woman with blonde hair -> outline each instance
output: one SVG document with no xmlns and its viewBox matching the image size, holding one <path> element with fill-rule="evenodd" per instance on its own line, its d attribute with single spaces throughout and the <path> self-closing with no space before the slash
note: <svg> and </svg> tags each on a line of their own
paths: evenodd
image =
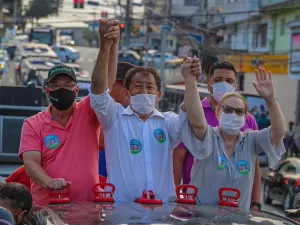
<svg viewBox="0 0 300 225">
<path fill-rule="evenodd" d="M 183 108 L 187 113 L 188 118 L 184 123 L 182 131 L 183 142 L 195 158 L 191 174 L 191 180 L 190 184 L 196 186 L 199 191 L 198 198 L 202 204 L 219 204 L 219 198 L 218 193 L 220 188 L 234 188 L 239 190 L 241 194 L 239 205 L 240 208 L 250 208 L 252 188 L 253 184 L 256 155 L 263 151 L 267 154 L 270 167 L 274 167 L 278 162 L 285 151 L 283 140 L 286 130 L 286 124 L 284 116 L 275 97 L 273 83 L 271 73 L 262 68 L 255 71 L 256 75 L 256 80 L 253 84 L 258 93 L 266 102 L 268 109 L 272 126 L 259 131 L 250 131 L 240 132 L 241 127 L 243 127 L 248 113 L 248 106 L 246 100 L 238 93 L 230 93 L 223 96 L 215 110 L 219 123 L 219 127 L 214 128 L 207 125 L 200 99 L 197 87 L 196 78 L 192 72 L 191 65 L 193 58 L 185 61 L 182 67 L 182 73 L 185 80 L 185 98 Z"/>
</svg>

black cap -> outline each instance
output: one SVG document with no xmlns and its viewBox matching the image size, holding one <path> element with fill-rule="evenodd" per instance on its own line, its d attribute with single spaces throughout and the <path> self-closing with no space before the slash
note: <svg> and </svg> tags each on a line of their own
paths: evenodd
<svg viewBox="0 0 300 225">
<path fill-rule="evenodd" d="M 135 67 L 134 65 L 126 62 L 118 62 L 117 70 L 117 74 L 116 79 L 119 80 L 124 81 L 126 73 L 131 69 Z"/>
<path fill-rule="evenodd" d="M 73 79 L 76 83 L 77 81 L 76 76 L 74 71 L 72 67 L 67 66 L 63 64 L 52 67 L 50 70 L 49 70 L 47 79 L 46 81 L 47 83 L 52 80 L 55 76 L 60 75 L 66 75 Z"/>
</svg>

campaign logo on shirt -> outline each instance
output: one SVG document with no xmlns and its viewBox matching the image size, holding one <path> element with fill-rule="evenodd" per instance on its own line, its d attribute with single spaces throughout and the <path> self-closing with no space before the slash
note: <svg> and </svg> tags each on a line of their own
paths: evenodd
<svg viewBox="0 0 300 225">
<path fill-rule="evenodd" d="M 241 160 L 237 162 L 236 165 L 236 171 L 238 172 L 242 175 L 247 175 L 249 173 L 250 169 L 250 164 L 248 162 L 244 160 Z"/>
<path fill-rule="evenodd" d="M 47 135 L 44 139 L 44 143 L 46 147 L 52 150 L 57 148 L 59 146 L 60 142 L 60 140 L 57 135 L 53 134 L 49 134 L 51 135 Z"/>
<path fill-rule="evenodd" d="M 142 149 L 142 145 L 141 142 L 135 139 L 132 139 L 130 142 L 130 148 L 131 154 L 138 154 L 140 153 Z"/>
<path fill-rule="evenodd" d="M 219 155 L 218 158 L 218 168 L 221 169 L 225 169 L 227 165 L 227 162 L 225 157 L 221 155 Z"/>
<path fill-rule="evenodd" d="M 166 140 L 166 136 L 163 130 L 159 128 L 160 129 L 156 129 L 154 132 L 154 136 L 156 140 L 160 143 L 164 143 Z"/>
</svg>

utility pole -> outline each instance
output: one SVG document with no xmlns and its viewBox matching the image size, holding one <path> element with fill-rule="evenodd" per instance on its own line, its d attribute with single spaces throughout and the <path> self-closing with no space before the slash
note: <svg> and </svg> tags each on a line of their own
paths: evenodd
<svg viewBox="0 0 300 225">
<path fill-rule="evenodd" d="M 17 23 L 17 0 L 14 0 L 13 13 L 13 17 L 14 25 L 18 24 Z"/>
<path fill-rule="evenodd" d="M 149 42 L 149 34 L 150 36 L 149 32 L 150 24 L 149 20 L 150 14 L 150 10 L 147 8 L 150 7 L 149 1 L 151 0 L 146 0 L 145 3 L 145 18 L 146 22 L 145 26 L 146 24 L 145 33 L 145 49 L 144 62 L 144 66 L 148 66 L 148 58 Z"/>
<path fill-rule="evenodd" d="M 130 20 L 131 4 L 131 0 L 126 0 L 126 12 L 125 27 L 125 36 L 126 34 L 125 45 L 127 49 L 129 47 L 130 37 L 130 31 L 129 27 L 131 24 L 130 25 Z"/>
<path fill-rule="evenodd" d="M 162 27 L 161 32 L 161 65 L 160 72 L 161 80 L 162 92 L 162 96 L 164 95 L 165 85 L 165 79 L 164 75 L 165 67 L 165 55 L 167 44 L 167 33 L 165 28 L 163 29 Z M 171 1 L 169 0 L 163 0 L 165 1 L 164 14 L 164 23 L 165 27 L 168 26 L 169 19 L 170 15 L 170 6 Z"/>
</svg>

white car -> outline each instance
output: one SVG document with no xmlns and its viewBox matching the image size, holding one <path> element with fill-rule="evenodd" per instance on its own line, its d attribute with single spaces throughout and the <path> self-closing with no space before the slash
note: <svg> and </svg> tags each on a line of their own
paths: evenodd
<svg viewBox="0 0 300 225">
<path fill-rule="evenodd" d="M 90 76 L 89 72 L 85 70 L 83 70 L 79 64 L 73 63 L 66 63 L 68 64 L 64 64 L 66 65 L 73 68 L 75 72 L 75 75 L 79 77 L 85 78 L 89 78 Z"/>
</svg>

